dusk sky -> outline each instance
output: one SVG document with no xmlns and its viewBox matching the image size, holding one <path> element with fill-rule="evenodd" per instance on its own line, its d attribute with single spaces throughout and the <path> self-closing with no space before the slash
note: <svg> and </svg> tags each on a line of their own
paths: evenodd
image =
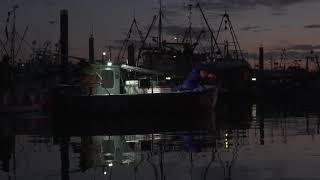
<svg viewBox="0 0 320 180">
<path fill-rule="evenodd" d="M 221 18 L 220 14 L 223 13 L 225 6 L 229 13 L 240 42 L 241 47 L 245 52 L 256 53 L 261 43 L 267 51 L 284 48 L 293 51 L 301 51 L 306 52 L 320 47 L 320 38 L 319 34 L 320 30 L 320 1 L 316 0 L 202 0 L 198 1 L 176 0 L 163 0 L 165 17 L 164 26 L 168 27 L 168 38 L 175 36 L 175 32 L 188 25 L 188 17 L 187 4 L 190 3 L 200 2 L 208 18 L 210 24 L 213 29 L 217 29 L 219 23 Z M 59 10 L 64 9 L 69 10 L 69 31 L 70 55 L 88 57 L 88 38 L 91 32 L 91 27 L 93 24 L 95 37 L 96 57 L 99 57 L 103 50 L 108 46 L 119 47 L 119 40 L 124 40 L 134 15 L 144 33 L 146 33 L 148 27 L 151 23 L 153 15 L 157 13 L 158 9 L 158 0 L 66 0 L 0 0 L 0 21 L 1 39 L 5 40 L 4 30 L 7 13 L 15 3 L 19 5 L 17 12 L 17 26 L 20 33 L 22 34 L 25 27 L 29 24 L 29 30 L 26 38 L 29 43 L 35 40 L 42 43 L 48 40 L 56 43 L 59 38 Z M 194 8 L 192 16 L 193 27 L 203 28 L 205 23 L 201 20 L 199 11 Z M 49 21 L 56 21 L 56 23 L 49 23 Z"/>
</svg>

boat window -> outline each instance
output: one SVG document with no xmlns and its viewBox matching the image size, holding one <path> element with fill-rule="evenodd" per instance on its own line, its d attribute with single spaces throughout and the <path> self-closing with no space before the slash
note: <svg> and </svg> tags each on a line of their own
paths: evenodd
<svg viewBox="0 0 320 180">
<path fill-rule="evenodd" d="M 102 87 L 105 88 L 113 88 L 114 84 L 114 72 L 111 70 L 103 70 L 101 76 L 102 74 Z"/>
</svg>

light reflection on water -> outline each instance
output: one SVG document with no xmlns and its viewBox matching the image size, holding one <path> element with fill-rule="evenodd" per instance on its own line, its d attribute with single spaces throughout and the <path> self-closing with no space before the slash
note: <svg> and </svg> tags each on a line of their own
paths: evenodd
<svg viewBox="0 0 320 180">
<path fill-rule="evenodd" d="M 129 179 L 147 179 L 168 180 L 197 179 L 201 180 L 214 179 L 319 179 L 318 163 L 320 159 L 320 142 L 319 130 L 320 118 L 317 105 L 240 103 L 221 105 L 214 115 L 214 126 L 209 128 L 188 130 L 170 131 L 163 130 L 143 133 L 133 134 L 129 132 L 125 135 L 115 135 L 98 132 L 90 135 L 68 134 L 59 134 L 59 129 L 64 127 L 53 127 L 54 123 L 44 116 L 35 114 L 18 117 L 1 117 L 0 141 L 1 145 L 0 154 L 0 179 Z"/>
</svg>

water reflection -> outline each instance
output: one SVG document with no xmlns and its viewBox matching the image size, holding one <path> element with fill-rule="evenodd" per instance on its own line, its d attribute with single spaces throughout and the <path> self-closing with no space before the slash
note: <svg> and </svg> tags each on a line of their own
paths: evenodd
<svg viewBox="0 0 320 180">
<path fill-rule="evenodd" d="M 319 137 L 320 112 L 316 104 L 281 104 L 242 102 L 237 104 L 227 103 L 221 104 L 217 110 L 211 117 L 204 120 L 188 120 L 190 125 L 200 122 L 201 126 L 191 126 L 171 127 L 168 123 L 159 128 L 147 127 L 136 128 L 133 132 L 129 129 L 120 131 L 109 123 L 88 121 L 66 126 L 42 115 L 2 116 L 0 122 L 0 179 L 29 179 L 37 177 L 39 179 L 149 179 L 163 180 L 176 179 L 222 179 L 226 180 L 237 179 L 288 179 L 292 178 L 301 179 L 319 179 L 320 174 L 316 171 L 320 148 Z M 170 127 L 169 131 L 166 127 Z"/>
</svg>

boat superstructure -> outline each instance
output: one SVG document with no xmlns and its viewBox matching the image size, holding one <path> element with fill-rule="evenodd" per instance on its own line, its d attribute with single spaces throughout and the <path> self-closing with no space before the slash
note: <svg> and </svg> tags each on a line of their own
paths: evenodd
<svg viewBox="0 0 320 180">
<path fill-rule="evenodd" d="M 133 62 L 131 65 L 159 71 L 178 77 L 184 77 L 194 68 L 201 68 L 205 69 L 210 73 L 215 74 L 216 79 L 225 90 L 224 92 L 231 91 L 237 91 L 246 92 L 250 86 L 251 80 L 251 66 L 245 59 L 229 15 L 225 10 L 218 27 L 216 31 L 211 27 L 203 9 L 199 3 L 193 5 L 189 3 L 188 8 L 189 13 L 188 17 L 189 21 L 181 40 L 176 38 L 172 41 L 165 38 L 163 31 L 165 27 L 161 19 L 163 15 L 162 6 L 161 4 L 158 15 L 154 16 L 151 24 L 145 36 L 141 36 L 139 44 L 137 46 L 138 52 L 128 53 L 128 62 Z M 205 25 L 200 32 L 194 33 L 191 21 L 192 11 L 196 9 L 200 12 L 200 16 Z M 124 46 L 130 44 L 131 33 L 134 27 L 137 27 L 136 19 L 134 19 L 124 44 Z M 152 30 L 158 27 L 158 32 L 156 37 L 150 35 Z M 205 43 L 207 47 L 201 50 L 197 49 L 201 43 Z M 138 29 L 139 34 L 143 34 Z"/>
</svg>

